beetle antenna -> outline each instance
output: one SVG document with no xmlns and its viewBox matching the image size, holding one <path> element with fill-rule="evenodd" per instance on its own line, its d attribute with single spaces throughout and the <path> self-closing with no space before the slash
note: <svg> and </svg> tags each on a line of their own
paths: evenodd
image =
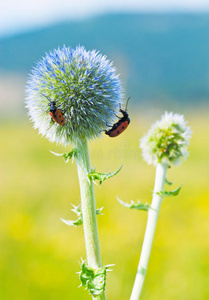
<svg viewBox="0 0 209 300">
<path fill-rule="evenodd" d="M 45 97 L 51 102 L 53 101 L 47 96 L 41 93 L 40 94 Z"/>
<path fill-rule="evenodd" d="M 127 110 L 128 103 L 131 97 L 130 96 L 127 100 L 125 110 L 126 112 Z"/>
</svg>

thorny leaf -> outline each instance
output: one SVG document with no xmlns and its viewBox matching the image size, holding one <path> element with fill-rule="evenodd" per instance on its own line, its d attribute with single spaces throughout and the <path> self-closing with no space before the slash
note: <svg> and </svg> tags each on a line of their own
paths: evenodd
<svg viewBox="0 0 209 300">
<path fill-rule="evenodd" d="M 137 203 L 135 203 L 132 199 L 130 204 L 122 201 L 122 200 L 117 197 L 117 199 L 120 203 L 126 207 L 131 208 L 129 209 L 134 209 L 148 211 L 149 209 L 150 208 L 151 208 L 149 204 L 145 203 L 146 204 L 142 203 L 139 199 Z"/>
<path fill-rule="evenodd" d="M 77 214 L 78 217 L 79 218 L 73 221 L 74 220 L 66 220 L 62 218 L 61 219 L 64 223 L 70 226 L 75 226 L 82 225 L 83 223 L 82 211 L 80 207 L 78 206 L 71 205 L 75 208 L 71 209 L 71 210 Z M 104 207 L 100 207 L 102 208 L 96 209 L 96 214 L 102 214 L 101 212 L 103 208 Z"/>
<path fill-rule="evenodd" d="M 56 156 L 58 156 L 63 157 L 66 163 L 69 162 L 69 161 L 71 158 L 74 159 L 77 153 L 77 149 L 75 148 L 73 149 L 71 149 L 73 150 L 67 153 L 60 153 L 62 154 L 54 152 L 50 150 L 49 151 Z M 73 163 L 73 160 L 72 161 Z"/>
<path fill-rule="evenodd" d="M 183 184 L 182 185 L 175 189 L 176 190 L 170 191 L 163 191 L 157 192 L 158 195 L 163 196 L 177 196 L 179 193 L 181 189 Z"/>
<path fill-rule="evenodd" d="M 116 172 L 112 173 L 111 172 L 107 173 L 101 173 L 97 172 L 94 170 L 91 171 L 88 175 L 88 177 L 89 179 L 94 181 L 95 183 L 95 180 L 98 180 L 100 185 L 100 187 L 103 181 L 112 177 L 119 173 L 120 169 L 121 171 L 122 165 Z"/>
<path fill-rule="evenodd" d="M 79 272 L 79 276 L 81 281 L 81 285 L 87 288 L 92 295 L 101 295 L 105 289 L 106 281 L 106 276 L 108 269 L 110 265 L 104 266 L 106 267 L 102 267 L 95 269 L 89 267 L 85 261 L 82 261 L 81 264 L 81 271 Z"/>
<path fill-rule="evenodd" d="M 172 185 L 173 183 L 174 182 L 170 182 L 166 179 L 165 178 L 165 183 L 169 185 Z"/>
</svg>

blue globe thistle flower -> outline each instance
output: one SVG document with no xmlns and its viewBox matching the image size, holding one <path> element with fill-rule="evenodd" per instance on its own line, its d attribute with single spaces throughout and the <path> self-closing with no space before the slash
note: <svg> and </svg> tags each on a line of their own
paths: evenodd
<svg viewBox="0 0 209 300">
<path fill-rule="evenodd" d="M 29 115 L 34 123 L 34 127 L 39 129 L 39 132 L 47 137 L 50 141 L 64 144 L 75 143 L 77 139 L 98 137 L 101 133 L 107 127 L 107 123 L 111 123 L 115 118 L 115 114 L 118 110 L 122 97 L 122 90 L 120 81 L 115 69 L 110 61 L 96 51 L 86 51 L 84 47 L 79 46 L 75 49 L 65 47 L 52 51 L 39 61 L 34 69 L 33 69 L 29 79 L 26 91 L 26 106 L 29 110 Z M 60 111 L 64 119 L 64 125 L 60 125 L 52 120 L 49 114 L 52 103 Z"/>
</svg>

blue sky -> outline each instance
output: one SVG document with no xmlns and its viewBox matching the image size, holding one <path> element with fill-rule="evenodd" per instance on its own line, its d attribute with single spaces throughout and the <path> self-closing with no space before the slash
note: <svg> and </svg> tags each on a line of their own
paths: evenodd
<svg viewBox="0 0 209 300">
<path fill-rule="evenodd" d="M 158 12 L 163 11 L 185 11 L 200 12 L 209 11 L 209 0 L 129 0 L 54 0 L 0 0 L 0 36 L 11 34 L 18 32 L 27 30 L 31 28 L 41 27 L 53 23 L 68 19 L 80 19 L 94 15 L 110 12 L 124 11 L 126 12 L 147 11 L 145 12 L 154 11 Z"/>
</svg>

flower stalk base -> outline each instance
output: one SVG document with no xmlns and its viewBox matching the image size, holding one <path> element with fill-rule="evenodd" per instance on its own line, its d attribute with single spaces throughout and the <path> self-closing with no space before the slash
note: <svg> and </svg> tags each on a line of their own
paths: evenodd
<svg viewBox="0 0 209 300">
<path fill-rule="evenodd" d="M 81 206 L 83 219 L 83 223 L 85 243 L 87 256 L 87 263 L 89 267 L 95 270 L 102 267 L 98 234 L 96 214 L 96 210 L 93 181 L 89 180 L 88 175 L 91 171 L 91 168 L 87 141 L 85 138 L 77 141 L 76 145 L 77 151 L 75 159 L 76 159 L 79 180 L 81 197 Z M 105 295 L 104 291 L 99 295 L 92 295 L 93 299 L 105 300 Z"/>
<path fill-rule="evenodd" d="M 143 245 L 142 248 L 141 255 L 136 276 L 131 296 L 130 300 L 138 300 L 141 294 L 146 273 L 153 242 L 155 232 L 158 218 L 159 212 L 163 198 L 164 197 L 161 193 L 164 189 L 164 185 L 166 180 L 166 176 L 168 164 L 162 163 L 158 163 L 156 167 L 156 174 L 155 183 L 152 202 L 151 206 L 148 211 L 148 218 Z"/>
</svg>

